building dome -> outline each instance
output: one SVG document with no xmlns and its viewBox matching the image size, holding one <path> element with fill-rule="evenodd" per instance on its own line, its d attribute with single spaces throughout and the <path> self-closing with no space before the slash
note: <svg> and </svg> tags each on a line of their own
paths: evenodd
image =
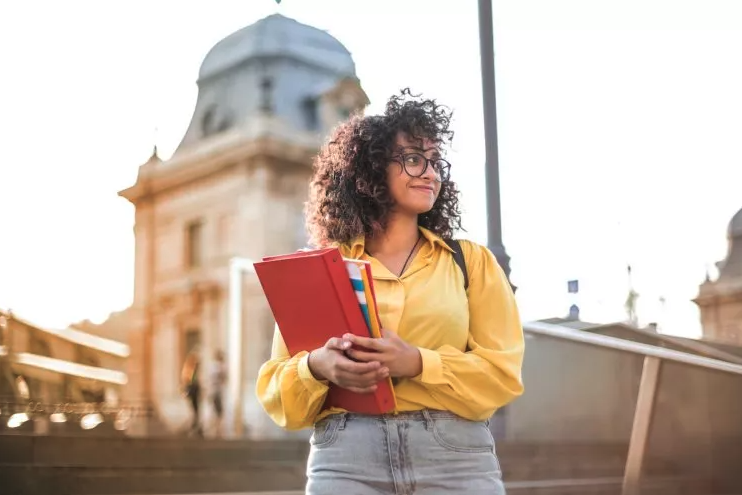
<svg viewBox="0 0 742 495">
<path fill-rule="evenodd" d="M 732 218 L 730 222 L 728 230 L 728 234 L 730 238 L 735 238 L 742 237 L 742 209 L 740 209 Z"/>
<path fill-rule="evenodd" d="M 325 32 L 281 15 L 275 14 L 262 19 L 223 38 L 206 55 L 199 70 L 198 95 L 191 122 L 175 154 L 201 143 L 211 137 L 250 127 L 252 123 L 269 115 L 272 120 L 281 122 L 284 129 L 321 135 L 327 132 L 327 126 L 337 124 L 331 117 L 336 113 L 342 118 L 345 109 L 363 108 L 368 102 L 355 73 L 355 64 L 350 53 L 337 39 Z M 337 98 L 337 110 L 319 102 L 344 81 L 352 81 L 357 88 L 348 90 L 357 94 L 348 103 L 347 98 Z"/>
<path fill-rule="evenodd" d="M 235 32 L 218 42 L 208 53 L 202 63 L 199 73 L 199 79 L 205 79 L 219 74 L 251 59 L 282 57 L 293 58 L 316 67 L 320 67 L 340 75 L 355 76 L 355 65 L 349 51 L 335 38 L 326 32 L 278 14 L 274 14 Z"/>
</svg>

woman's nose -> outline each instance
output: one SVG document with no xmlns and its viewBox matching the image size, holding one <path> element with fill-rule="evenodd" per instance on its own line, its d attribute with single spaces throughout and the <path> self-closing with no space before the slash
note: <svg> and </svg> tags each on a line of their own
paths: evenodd
<svg viewBox="0 0 742 495">
<path fill-rule="evenodd" d="M 424 180 L 432 181 L 437 179 L 437 173 L 435 169 L 432 164 L 433 163 L 428 163 L 426 168 L 421 178 L 426 179 Z"/>
</svg>

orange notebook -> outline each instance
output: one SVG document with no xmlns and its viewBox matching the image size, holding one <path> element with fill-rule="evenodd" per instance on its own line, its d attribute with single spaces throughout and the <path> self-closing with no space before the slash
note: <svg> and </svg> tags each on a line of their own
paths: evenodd
<svg viewBox="0 0 742 495">
<path fill-rule="evenodd" d="M 310 351 L 322 346 L 332 337 L 340 337 L 346 333 L 367 337 L 369 330 L 354 291 L 340 251 L 336 248 L 325 249 L 264 258 L 261 262 L 254 263 L 255 270 L 287 348 L 292 356 L 302 351 Z M 382 380 L 373 394 L 359 394 L 331 384 L 324 407 L 338 407 L 349 411 L 370 414 L 383 414 L 395 410 L 394 392 L 390 380 Z"/>
</svg>

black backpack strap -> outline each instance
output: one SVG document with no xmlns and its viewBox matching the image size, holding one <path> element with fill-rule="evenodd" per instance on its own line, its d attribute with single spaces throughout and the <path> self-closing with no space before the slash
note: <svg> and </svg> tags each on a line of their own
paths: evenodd
<svg viewBox="0 0 742 495">
<path fill-rule="evenodd" d="M 465 290 L 468 290 L 469 281 L 467 268 L 461 245 L 459 241 L 454 239 L 445 239 L 446 244 L 453 250 L 453 256 L 454 260 L 463 273 L 464 281 L 464 286 Z"/>
</svg>

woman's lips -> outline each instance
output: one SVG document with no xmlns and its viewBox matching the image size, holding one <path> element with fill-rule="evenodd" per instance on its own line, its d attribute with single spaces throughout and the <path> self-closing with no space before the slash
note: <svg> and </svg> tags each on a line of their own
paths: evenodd
<svg viewBox="0 0 742 495">
<path fill-rule="evenodd" d="M 434 193 L 434 188 L 429 186 L 412 186 L 411 188 L 415 190 L 421 191 L 423 192 Z"/>
</svg>

